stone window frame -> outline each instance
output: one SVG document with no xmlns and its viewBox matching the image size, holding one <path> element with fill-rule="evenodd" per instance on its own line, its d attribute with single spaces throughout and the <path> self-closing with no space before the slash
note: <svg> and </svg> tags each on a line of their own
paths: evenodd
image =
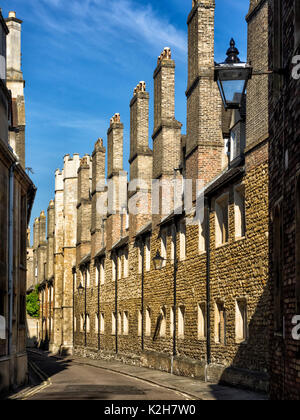
<svg viewBox="0 0 300 420">
<path fill-rule="evenodd" d="M 114 252 L 111 259 L 112 263 L 112 281 L 115 282 L 116 280 L 116 268 L 117 260 L 116 255 Z"/>
<path fill-rule="evenodd" d="M 102 311 L 100 314 L 100 335 L 104 335 L 105 333 L 105 315 Z"/>
<path fill-rule="evenodd" d="M 198 331 L 198 340 L 201 341 L 206 341 L 207 339 L 207 332 L 208 328 L 207 319 L 207 302 L 205 301 L 201 301 L 203 302 L 198 303 L 197 308 L 198 313 L 197 315 L 198 321 L 197 319 Z"/>
<path fill-rule="evenodd" d="M 116 254 L 117 254 L 116 259 L 117 257 L 118 273 L 118 280 L 121 280 L 123 277 L 123 250 L 121 250 L 119 249 Z"/>
<path fill-rule="evenodd" d="M 145 266 L 146 272 L 152 271 L 151 270 L 151 238 L 152 237 L 148 236 L 145 241 L 145 247 L 146 259 L 145 257 L 146 263 L 146 268 Z"/>
<path fill-rule="evenodd" d="M 81 333 L 85 331 L 85 325 L 84 314 L 81 314 L 80 317 L 80 331 Z"/>
<path fill-rule="evenodd" d="M 122 256 L 123 262 L 123 271 L 122 269 L 123 278 L 126 279 L 129 277 L 129 249 L 127 245 L 123 250 L 122 255 L 123 253 L 123 258 Z"/>
<path fill-rule="evenodd" d="M 226 308 L 225 301 L 221 299 L 217 299 L 215 302 L 215 329 L 214 327 L 215 333 L 215 344 L 220 345 L 226 346 L 226 332 L 227 334 L 226 327 L 227 327 L 226 322 Z M 223 313 L 223 336 L 222 338 L 222 333 L 220 328 L 222 319 L 220 315 L 222 311 Z M 221 307 L 223 310 L 221 311 Z"/>
<path fill-rule="evenodd" d="M 142 310 L 139 309 L 138 312 L 138 337 L 141 337 L 142 335 Z"/>
<path fill-rule="evenodd" d="M 161 257 L 165 259 L 164 260 L 162 264 L 162 268 L 164 268 L 166 267 L 167 259 L 167 228 L 163 228 L 160 235 L 161 237 Z"/>
<path fill-rule="evenodd" d="M 164 306 L 160 309 L 160 313 L 162 317 L 161 319 L 159 335 L 161 338 L 165 338 L 167 333 L 167 326 L 166 311 L 166 307 Z"/>
<path fill-rule="evenodd" d="M 179 239 L 180 247 L 180 261 L 185 261 L 186 259 L 187 252 L 186 251 L 186 229 L 187 231 L 186 224 L 186 220 L 184 219 L 180 221 L 179 228 L 179 235 L 180 241 Z"/>
<path fill-rule="evenodd" d="M 204 216 L 202 222 L 200 219 L 198 222 L 198 249 L 199 255 L 207 254 L 206 253 L 206 222 L 208 215 L 206 207 L 204 210 Z"/>
<path fill-rule="evenodd" d="M 273 251 L 272 255 L 273 263 L 273 274 L 272 272 L 273 283 L 274 291 L 273 289 L 274 309 L 274 325 L 275 335 L 283 336 L 283 331 L 284 327 L 283 318 L 284 314 L 283 307 L 283 242 L 283 196 L 274 204 L 272 211 L 273 235 Z"/>
<path fill-rule="evenodd" d="M 138 274 L 142 274 L 142 259 L 143 245 L 141 239 L 138 243 L 137 249 L 138 261 Z"/>
<path fill-rule="evenodd" d="M 174 224 L 173 223 L 170 227 L 171 246 L 170 255 L 170 260 L 172 265 L 174 264 L 175 256 L 175 241 L 177 240 L 176 233 L 176 229 Z"/>
<path fill-rule="evenodd" d="M 124 336 L 128 336 L 129 334 L 129 312 L 127 311 L 123 311 L 123 334 Z"/>
<path fill-rule="evenodd" d="M 247 344 L 249 336 L 249 332 L 248 319 L 249 319 L 248 312 L 248 301 L 247 297 L 238 297 L 235 301 L 235 340 L 236 344 Z M 239 335 L 239 326 L 241 326 L 243 330 L 242 335 Z M 242 313 L 241 306 L 241 305 L 245 306 L 242 309 L 244 309 L 244 314 Z"/>
<path fill-rule="evenodd" d="M 181 304 L 178 307 L 178 338 L 183 340 L 185 337 L 185 325 L 186 313 L 186 309 L 185 305 Z"/>
<path fill-rule="evenodd" d="M 98 334 L 99 332 L 99 315 L 96 311 L 95 316 L 95 333 Z"/>
<path fill-rule="evenodd" d="M 87 264 L 85 268 L 86 283 L 86 287 L 89 288 L 91 287 L 91 279 L 90 264 Z"/>
<path fill-rule="evenodd" d="M 234 186 L 234 208 L 235 230 L 235 239 L 237 240 L 246 238 L 247 227 L 246 216 L 246 210 L 245 187 L 245 183 L 243 182 Z M 241 209 L 241 205 L 243 205 L 242 211 Z"/>
<path fill-rule="evenodd" d="M 173 305 L 170 309 L 170 337 L 173 338 L 174 336 L 174 326 L 175 316 L 174 311 L 174 307 Z"/>
<path fill-rule="evenodd" d="M 105 263 L 105 258 L 103 258 L 100 260 L 99 267 L 99 277 L 100 285 L 104 286 L 106 278 Z"/>
<path fill-rule="evenodd" d="M 115 336 L 117 331 L 117 320 L 116 313 L 114 312 L 112 312 L 112 336 Z"/>
<path fill-rule="evenodd" d="M 226 192 L 215 200 L 215 240 L 216 248 L 218 248 L 228 244 L 229 242 L 229 192 Z M 226 218 L 225 216 L 226 211 Z M 227 222 L 227 227 L 226 225 Z"/>
<path fill-rule="evenodd" d="M 122 316 L 122 312 L 120 311 L 118 311 L 117 321 L 118 333 L 119 336 L 122 335 L 123 327 Z"/>
<path fill-rule="evenodd" d="M 95 269 L 95 287 L 99 286 L 100 276 L 100 264 L 97 260 L 94 265 Z"/>
<path fill-rule="evenodd" d="M 151 330 L 152 326 L 151 317 L 151 309 L 149 306 L 146 310 L 146 329 L 145 334 L 147 337 L 151 337 Z"/>
<path fill-rule="evenodd" d="M 86 314 L 86 332 L 88 335 L 91 331 L 91 329 L 90 326 L 91 328 L 90 321 L 90 315 L 88 314 Z"/>
</svg>

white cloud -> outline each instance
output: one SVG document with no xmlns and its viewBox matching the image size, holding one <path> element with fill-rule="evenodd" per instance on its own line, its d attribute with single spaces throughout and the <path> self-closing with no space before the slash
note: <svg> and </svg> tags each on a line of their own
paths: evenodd
<svg viewBox="0 0 300 420">
<path fill-rule="evenodd" d="M 71 0 L 29 0 L 32 6 L 27 9 L 30 13 L 27 18 L 44 27 L 55 38 L 59 35 L 63 44 L 63 36 L 76 35 L 83 45 L 89 45 L 89 51 L 92 45 L 99 50 L 109 51 L 113 54 L 128 43 L 138 42 L 139 48 L 146 47 L 138 53 L 143 54 L 158 55 L 164 46 L 168 46 L 174 49 L 177 59 L 183 60 L 186 55 L 186 33 L 170 23 L 167 17 L 159 15 L 150 4 L 137 2 L 133 0 Z"/>
</svg>

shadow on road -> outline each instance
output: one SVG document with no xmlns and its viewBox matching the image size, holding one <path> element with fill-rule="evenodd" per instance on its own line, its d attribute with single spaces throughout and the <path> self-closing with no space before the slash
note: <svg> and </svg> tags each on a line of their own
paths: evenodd
<svg viewBox="0 0 300 420">
<path fill-rule="evenodd" d="M 58 358 L 54 356 L 49 352 L 43 351 L 42 355 L 37 351 L 35 351 L 28 349 L 28 355 L 29 367 L 30 379 L 34 385 L 38 385 L 42 383 L 49 378 L 54 376 L 63 371 L 68 369 L 72 361 L 70 358 Z"/>
</svg>

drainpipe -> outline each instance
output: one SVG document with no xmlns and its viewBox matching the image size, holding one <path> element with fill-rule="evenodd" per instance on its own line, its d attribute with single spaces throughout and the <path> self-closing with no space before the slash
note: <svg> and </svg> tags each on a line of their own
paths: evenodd
<svg viewBox="0 0 300 420">
<path fill-rule="evenodd" d="M 73 291 L 72 295 L 73 301 L 73 315 L 72 319 L 73 335 L 73 349 L 75 349 L 75 286 L 76 288 L 75 280 L 76 270 L 74 267 L 72 271 L 73 277 Z"/>
<path fill-rule="evenodd" d="M 98 351 L 102 350 L 101 349 L 101 336 L 100 338 L 101 330 L 101 323 L 100 304 L 100 292 L 101 294 L 100 285 L 101 281 L 100 274 L 100 264 L 98 260 L 96 263 L 96 270 L 98 270 Z"/>
<path fill-rule="evenodd" d="M 142 351 L 144 351 L 144 275 L 145 269 L 144 271 L 145 255 L 145 242 L 143 237 L 142 239 L 142 281 L 141 288 L 142 300 L 141 304 L 142 308 L 142 332 L 141 343 Z"/>
<path fill-rule="evenodd" d="M 171 360 L 171 374 L 173 374 L 174 370 L 174 358 L 176 357 L 177 353 L 177 348 L 176 344 L 177 338 L 177 275 L 178 267 L 177 246 L 177 239 L 178 229 L 177 222 L 176 218 L 174 222 L 175 230 L 174 251 L 174 269 L 173 288 L 174 286 L 173 293 L 173 300 L 174 304 L 173 317 L 173 352 Z"/>
<path fill-rule="evenodd" d="M 116 275 L 115 282 L 115 307 L 116 315 L 115 322 L 115 346 L 116 354 L 118 354 L 118 330 L 119 326 L 118 309 L 118 254 L 116 249 L 115 256 L 115 277 Z"/>
<path fill-rule="evenodd" d="M 205 381 L 208 382 L 208 368 L 211 363 L 211 329 L 210 308 L 211 291 L 210 288 L 210 256 L 211 258 L 210 251 L 211 253 L 210 244 L 210 220 L 211 206 L 211 202 L 209 198 L 207 198 L 206 206 L 206 251 L 207 255 L 206 262 L 206 284 L 207 316 L 207 360 L 205 372 Z"/>
<path fill-rule="evenodd" d="M 8 233 L 8 286 L 9 308 L 8 335 L 8 355 L 12 355 L 12 351 L 13 319 L 13 293 L 14 295 L 13 274 L 14 270 L 13 266 L 14 242 L 14 224 L 13 226 L 14 218 L 14 175 L 15 169 L 20 163 L 16 162 L 11 165 L 9 172 L 9 210 Z"/>
<path fill-rule="evenodd" d="M 85 267 L 85 309 L 85 340 L 84 338 L 85 345 L 85 349 L 87 346 L 87 269 L 89 268 Z"/>
</svg>

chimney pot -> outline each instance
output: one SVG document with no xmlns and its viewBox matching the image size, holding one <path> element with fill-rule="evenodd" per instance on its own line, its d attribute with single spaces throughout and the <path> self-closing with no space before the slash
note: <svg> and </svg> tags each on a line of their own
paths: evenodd
<svg viewBox="0 0 300 420">
<path fill-rule="evenodd" d="M 16 12 L 14 11 L 10 11 L 9 14 L 9 18 L 16 18 Z"/>
</svg>

